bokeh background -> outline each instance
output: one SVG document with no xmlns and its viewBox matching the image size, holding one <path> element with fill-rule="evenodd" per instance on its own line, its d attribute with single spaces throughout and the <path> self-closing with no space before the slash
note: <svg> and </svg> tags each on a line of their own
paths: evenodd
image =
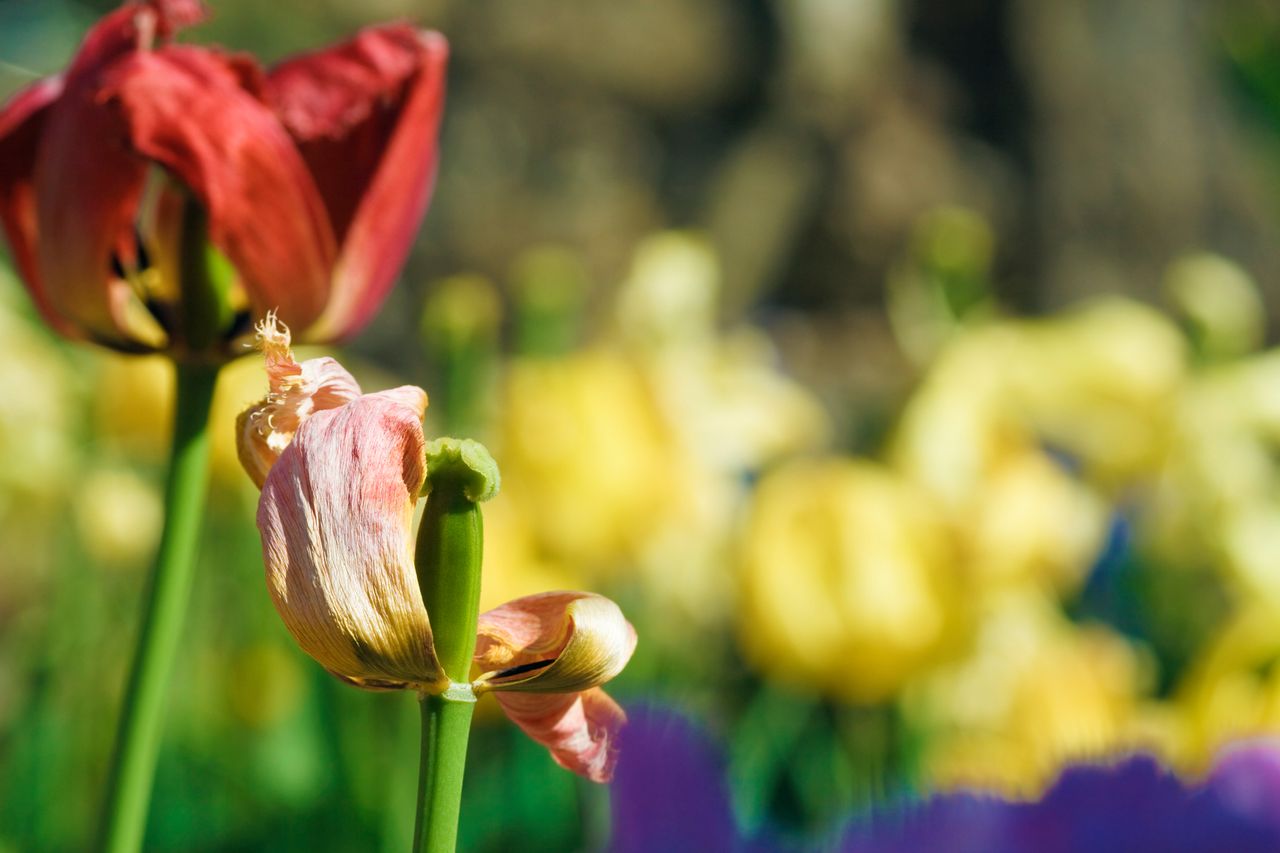
<svg viewBox="0 0 1280 853">
<path fill-rule="evenodd" d="M 1280 357 L 1274 350 L 1280 244 L 1280 7 L 1265 0 L 613 0 L 217 0 L 214 20 L 188 36 L 275 60 L 396 16 L 444 31 L 454 50 L 434 206 L 401 283 L 371 327 L 342 354 L 369 390 L 412 381 L 431 393 L 428 431 L 480 437 L 500 460 L 505 491 L 487 510 L 486 604 L 562 586 L 598 590 L 620 601 L 642 637 L 637 657 L 610 690 L 639 714 L 676 712 L 718 756 L 735 831 L 820 850 L 878 813 L 938 792 L 967 790 L 1034 799 L 1070 764 L 1142 752 L 1191 781 L 1208 771 L 1224 744 L 1280 731 Z M 0 851 L 81 850 L 92 830 L 147 568 L 159 535 L 170 382 L 167 365 L 64 344 L 40 325 L 6 259 L 0 266 Z M 214 483 L 192 616 L 174 687 L 147 840 L 154 851 L 407 850 L 412 832 L 418 721 L 411 696 L 357 692 L 328 677 L 293 645 L 266 597 L 253 515 L 257 492 L 235 463 L 232 420 L 265 389 L 250 357 L 230 368 L 220 385 Z M 610 790 L 579 782 L 483 705 L 468 763 L 461 842 L 465 851 L 621 849 Z M 107 2 L 0 0 L 0 96 L 61 67 Z"/>
</svg>

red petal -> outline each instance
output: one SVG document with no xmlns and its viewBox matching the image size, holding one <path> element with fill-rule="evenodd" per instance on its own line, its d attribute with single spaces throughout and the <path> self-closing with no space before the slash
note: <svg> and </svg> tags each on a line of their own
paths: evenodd
<svg viewBox="0 0 1280 853">
<path fill-rule="evenodd" d="M 100 99 L 101 78 L 118 62 L 154 40 L 203 17 L 204 7 L 195 0 L 155 0 L 127 4 L 104 17 L 90 30 L 65 75 L 61 97 L 49 96 L 46 108 L 29 114 L 21 126 L 0 131 L 0 136 L 20 150 L 6 169 L 3 206 L 6 231 L 15 248 L 15 256 L 42 312 L 57 328 L 76 331 L 123 348 L 146 348 L 157 343 L 158 329 L 150 321 L 140 324 L 145 313 L 129 286 L 110 272 L 110 258 L 114 247 L 133 244 L 133 222 L 146 166 L 129 152 L 123 123 Z M 19 97 L 19 101 L 43 85 L 57 86 L 48 80 Z M 22 109 L 16 100 L 9 109 Z"/>
<path fill-rule="evenodd" d="M 510 719 L 537 742 L 547 747 L 558 764 L 593 781 L 603 783 L 611 780 L 617 759 L 617 734 L 627 720 L 621 707 L 599 687 L 578 693 L 555 694 L 495 693 L 497 699 Z"/>
<path fill-rule="evenodd" d="M 129 308 L 137 303 L 127 284 L 109 272 L 113 247 L 132 238 L 132 223 L 144 176 L 144 164 L 128 153 L 123 125 L 115 114 L 102 106 L 98 98 L 101 75 L 153 37 L 161 21 L 156 10 L 142 4 L 129 4 L 106 16 L 89 32 L 66 74 L 63 95 L 51 105 L 39 141 L 33 181 L 35 191 L 37 260 L 41 285 L 52 308 L 94 339 L 127 348 L 136 345 L 137 333 L 130 327 Z"/>
<path fill-rule="evenodd" d="M 0 112 L 0 222 L 12 252 L 14 261 L 42 315 L 55 328 L 66 335 L 74 335 L 74 327 L 54 309 L 43 287 L 37 261 L 38 232 L 34 184 L 34 175 L 39 142 L 52 105 L 63 92 L 63 79 L 58 76 L 41 80 L 15 95 Z"/>
<path fill-rule="evenodd" d="M 304 329 L 317 318 L 327 302 L 335 249 L 325 210 L 301 156 L 273 113 L 253 93 L 258 81 L 256 68 L 243 60 L 194 47 L 171 47 L 130 57 L 116 67 L 108 86 L 109 94 L 118 98 L 129 125 L 131 142 L 140 153 L 167 167 L 192 189 L 209 212 L 210 238 L 235 264 L 259 313 L 276 307 L 283 322 Z"/>
<path fill-rule="evenodd" d="M 284 124 L 295 137 L 322 195 L 341 248 L 331 303 L 310 337 L 347 337 L 365 324 L 382 302 L 404 263 L 427 207 L 436 170 L 438 129 L 443 105 L 447 44 L 440 34 L 420 32 L 404 24 L 366 30 L 349 42 L 286 62 L 269 73 L 269 95 Z"/>
</svg>

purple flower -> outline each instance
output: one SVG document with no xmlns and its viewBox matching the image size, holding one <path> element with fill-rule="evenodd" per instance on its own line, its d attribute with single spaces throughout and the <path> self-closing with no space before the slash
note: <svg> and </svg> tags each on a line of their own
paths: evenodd
<svg viewBox="0 0 1280 853">
<path fill-rule="evenodd" d="M 835 848 L 848 853 L 919 853 L 924 850 L 962 853 L 1111 853 L 1231 851 L 1235 853 L 1280 852 L 1280 742 L 1254 741 L 1227 750 L 1203 782 L 1187 784 L 1149 755 L 1132 755 L 1109 765 L 1079 765 L 1068 768 L 1038 802 L 1010 802 L 970 791 L 940 795 L 913 806 L 886 807 L 859 818 Z M 621 755 L 612 792 L 615 853 L 706 851 L 749 851 L 753 853 L 798 849 L 767 838 L 745 839 L 739 831 L 730 806 L 722 752 L 698 725 L 673 711 L 647 708 L 630 712 L 631 724 L 623 731 Z"/>
</svg>

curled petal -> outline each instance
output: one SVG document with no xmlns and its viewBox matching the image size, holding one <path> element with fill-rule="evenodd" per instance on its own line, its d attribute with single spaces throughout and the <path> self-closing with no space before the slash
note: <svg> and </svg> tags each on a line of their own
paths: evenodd
<svg viewBox="0 0 1280 853">
<path fill-rule="evenodd" d="M 604 783 L 611 780 L 617 759 L 617 734 L 627 720 L 622 708 L 599 687 L 582 692 L 567 694 L 496 694 L 500 704 L 510 719 L 535 741 L 547 747 L 558 764 L 595 782 Z"/>
<path fill-rule="evenodd" d="M 488 671 L 477 682 L 477 691 L 574 692 L 602 684 L 619 674 L 635 650 L 636 634 L 615 603 L 605 597 L 589 593 L 560 591 L 522 597 L 480 615 L 475 661 Z"/>
<path fill-rule="evenodd" d="M 298 145 L 323 198 L 340 250 L 330 303 L 320 321 L 307 334 L 316 338 L 345 338 L 364 325 L 383 300 L 407 256 L 429 200 L 436 170 L 438 129 L 443 106 L 447 44 L 442 36 L 400 24 L 365 29 L 351 41 L 283 63 L 268 74 L 267 96 Z"/>
<path fill-rule="evenodd" d="M 130 145 L 140 154 L 166 167 L 193 191 L 208 213 L 210 238 L 236 266 L 257 314 L 276 307 L 283 319 L 300 329 L 309 326 L 320 314 L 328 300 L 336 247 L 323 203 L 299 152 L 273 113 L 258 97 L 263 84 L 260 71 L 250 61 L 201 48 L 174 46 L 129 56 L 114 66 L 100 97 L 114 100 L 127 126 Z"/>
<path fill-rule="evenodd" d="M 412 515 L 425 475 L 420 411 L 391 399 L 372 394 L 335 409 L 318 412 L 303 424 L 266 479 L 258 511 L 269 592 L 282 619 L 301 647 L 329 671 L 346 680 L 378 690 L 400 686 L 437 692 L 447 684 L 434 650 L 431 629 L 413 566 Z"/>
<path fill-rule="evenodd" d="M 360 396 L 360 388 L 356 381 L 336 360 L 327 357 L 298 362 L 292 357 L 289 328 L 278 322 L 273 313 L 259 325 L 257 343 L 265 356 L 269 387 L 268 396 L 237 418 L 237 449 L 242 465 L 258 487 L 262 488 L 269 472 L 302 423 L 315 413 L 345 405 Z M 426 405 L 425 394 L 421 389 L 411 389 L 418 394 L 400 393 L 398 402 L 417 408 L 419 420 Z"/>
</svg>

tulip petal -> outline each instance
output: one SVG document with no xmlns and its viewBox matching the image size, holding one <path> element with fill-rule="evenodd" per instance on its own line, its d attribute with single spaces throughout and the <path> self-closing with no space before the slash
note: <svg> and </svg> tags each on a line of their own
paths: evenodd
<svg viewBox="0 0 1280 853">
<path fill-rule="evenodd" d="M 489 671 L 477 681 L 477 690 L 528 692 L 574 692 L 602 684 L 619 674 L 635 650 L 636 634 L 615 603 L 605 597 L 590 593 L 558 591 L 522 597 L 479 615 L 475 662 Z"/>
<path fill-rule="evenodd" d="M 271 71 L 267 83 L 270 100 L 297 143 L 325 202 L 335 234 L 341 246 L 329 307 L 309 335 L 322 338 L 345 338 L 364 325 L 384 299 L 407 256 L 428 204 L 436 170 L 438 129 L 443 106 L 447 44 L 440 34 L 415 30 L 406 24 L 366 29 L 349 42 L 286 62 Z"/>
<path fill-rule="evenodd" d="M 43 80 L 13 98 L 0 116 L 0 218 L 20 270 L 42 314 L 58 331 L 75 336 L 85 335 L 129 351 L 163 345 L 166 336 L 126 281 L 111 272 L 112 249 L 133 245 L 132 221 L 143 179 L 144 166 L 128 154 L 122 123 L 97 97 L 102 76 L 118 60 L 204 17 L 205 7 L 197 0 L 153 0 L 143 3 L 127 3 L 104 17 L 88 33 L 64 75 Z"/>
<path fill-rule="evenodd" d="M 164 345 L 165 334 L 149 316 L 127 282 L 112 272 L 111 261 L 115 247 L 132 243 L 134 218 L 145 175 L 145 163 L 128 151 L 127 130 L 117 113 L 100 100 L 102 76 L 132 53 L 173 28 L 163 4 L 127 4 L 104 17 L 87 35 L 64 78 L 63 94 L 51 106 L 40 137 L 34 175 L 37 250 L 40 284 L 53 310 L 91 338 L 122 349 L 147 349 Z"/>
<path fill-rule="evenodd" d="M 260 71 L 250 61 L 205 49 L 177 46 L 129 56 L 114 67 L 102 96 L 115 99 L 128 126 L 130 144 L 142 155 L 170 169 L 193 191 L 208 212 L 210 239 L 236 266 L 258 315 L 273 308 L 295 328 L 307 328 L 320 314 L 328 300 L 336 248 L 323 203 L 299 152 L 270 109 L 259 99 L 262 83 Z"/>
<path fill-rule="evenodd" d="M 316 413 L 300 427 L 266 479 L 258 511 L 269 590 L 278 612 L 302 649 L 339 677 L 377 690 L 397 686 L 437 692 L 447 684 L 434 650 L 430 624 L 420 593 L 413 563 L 412 515 L 425 476 L 424 443 L 419 411 L 395 400 L 370 394 L 341 407 Z"/>
<path fill-rule="evenodd" d="M 618 756 L 617 736 L 627 718 L 621 707 L 599 687 L 582 692 L 565 694 L 496 694 L 498 701 L 510 719 L 535 741 L 547 747 L 558 764 L 595 782 L 604 783 L 611 780 Z"/>
<path fill-rule="evenodd" d="M 256 485 L 261 489 L 270 470 L 303 422 L 316 412 L 336 408 L 355 400 L 361 392 L 358 382 L 335 360 L 327 356 L 298 363 L 291 352 L 289 328 L 279 323 L 273 312 L 258 325 L 257 345 L 264 353 L 269 391 L 267 397 L 237 417 L 236 431 L 238 455 L 244 468 Z M 420 420 L 426 404 L 425 392 L 413 388 L 418 394 L 404 393 L 399 397 L 400 403 L 415 407 Z"/>
<path fill-rule="evenodd" d="M 37 260 L 38 234 L 34 175 L 39 143 L 52 105 L 63 93 L 63 80 L 61 75 L 40 80 L 15 95 L 0 112 L 0 223 L 11 250 L 15 264 L 41 314 L 49 324 L 63 334 L 74 335 L 74 328 L 53 306 L 44 290 Z"/>
</svg>

